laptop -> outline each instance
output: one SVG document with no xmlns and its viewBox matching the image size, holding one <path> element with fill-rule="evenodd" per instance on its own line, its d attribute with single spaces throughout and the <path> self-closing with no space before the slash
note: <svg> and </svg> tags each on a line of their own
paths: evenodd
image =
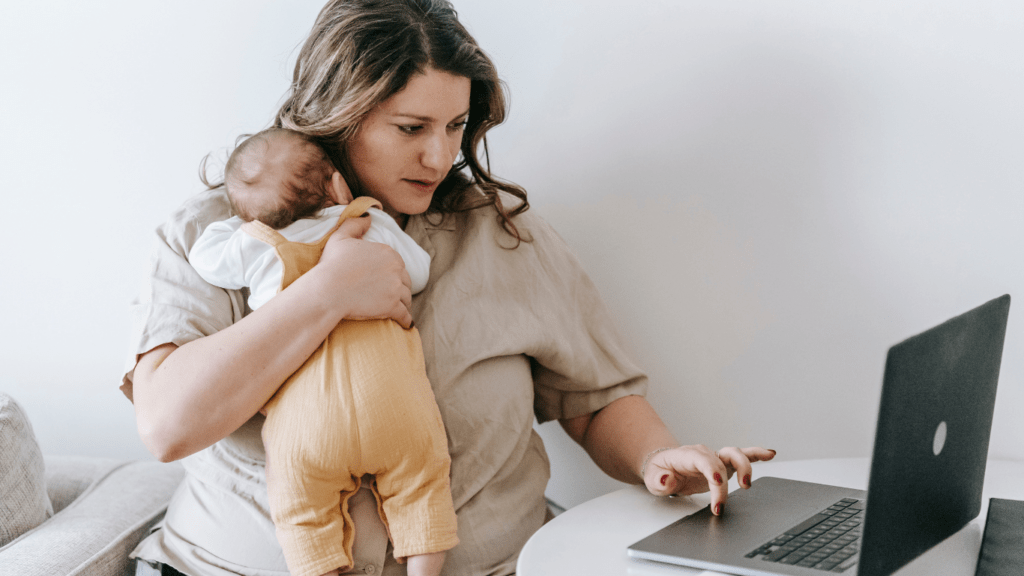
<svg viewBox="0 0 1024 576">
<path fill-rule="evenodd" d="M 974 519 L 979 513 L 997 385 L 1010 302 L 1007 294 L 891 347 L 886 360 L 868 491 L 767 477 L 757 479 L 749 490 L 732 493 L 722 516 L 713 516 L 709 506 L 627 547 L 631 557 L 739 575 L 816 575 L 842 573 L 870 576 L 891 574 Z"/>
</svg>

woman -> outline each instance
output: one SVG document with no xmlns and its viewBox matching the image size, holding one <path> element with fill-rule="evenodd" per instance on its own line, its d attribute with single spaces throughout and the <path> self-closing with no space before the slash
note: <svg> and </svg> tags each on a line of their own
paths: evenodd
<svg viewBox="0 0 1024 576">
<path fill-rule="evenodd" d="M 644 483 L 653 494 L 711 492 L 712 510 L 720 513 L 729 475 L 739 473 L 742 487 L 750 486 L 751 462 L 770 459 L 775 453 L 759 448 L 711 450 L 702 446 L 680 446 L 643 397 L 647 379 L 627 358 L 596 291 L 557 235 L 528 209 L 525 191 L 494 179 L 479 161 L 478 148 L 487 130 L 504 120 L 504 99 L 494 67 L 459 22 L 446 0 L 333 0 L 323 9 L 298 57 L 291 91 L 274 123 L 318 137 L 356 194 L 374 197 L 433 258 L 428 287 L 413 300 L 401 261 L 387 246 L 360 241 L 366 222 L 350 221 L 332 237 L 319 264 L 259 310 L 246 316 L 240 295 L 212 288 L 196 278 L 183 257 L 205 225 L 230 215 L 222 189 L 213 189 L 192 199 L 161 228 L 150 290 L 137 307 L 136 362 L 125 378 L 124 392 L 134 401 L 142 441 L 161 461 L 182 460 L 189 473 L 170 506 L 164 524 L 135 551 L 139 558 L 165 563 L 189 574 L 284 574 L 267 509 L 259 410 L 341 319 L 391 318 L 408 328 L 414 317 L 422 338 L 429 377 L 449 436 L 452 485 L 462 543 L 447 555 L 445 574 L 511 574 L 524 541 L 545 521 L 544 493 L 549 464 L 532 422 L 556 419 L 608 475 L 625 482 Z M 353 497 L 358 572 L 402 573 L 402 568 L 384 554 L 385 538 L 364 496 Z"/>
</svg>

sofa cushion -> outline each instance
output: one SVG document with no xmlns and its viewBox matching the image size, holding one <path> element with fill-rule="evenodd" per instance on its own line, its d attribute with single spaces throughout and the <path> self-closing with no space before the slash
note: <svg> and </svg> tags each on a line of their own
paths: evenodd
<svg viewBox="0 0 1024 576">
<path fill-rule="evenodd" d="M 13 398 L 0 392 L 0 492 L 3 496 L 0 500 L 0 547 L 5 545 L 43 522 L 54 513 L 47 492 L 43 457 L 26 414 Z"/>
<path fill-rule="evenodd" d="M 125 463 L 114 459 L 82 456 L 62 456 L 46 455 L 45 459 L 46 475 L 46 486 L 53 509 L 54 515 L 58 514 L 111 472 Z"/>
<path fill-rule="evenodd" d="M 132 576 L 135 572 L 135 561 L 130 559 L 129 554 L 163 516 L 169 500 L 184 476 L 184 468 L 178 463 L 166 464 L 149 461 L 118 462 L 111 466 L 108 459 L 97 459 L 94 463 L 80 458 L 50 458 L 46 461 L 56 469 L 62 467 L 70 473 L 81 465 L 81 471 L 93 481 L 76 499 L 47 521 L 0 549 L 0 576 Z M 99 478 L 93 475 L 105 470 Z"/>
</svg>

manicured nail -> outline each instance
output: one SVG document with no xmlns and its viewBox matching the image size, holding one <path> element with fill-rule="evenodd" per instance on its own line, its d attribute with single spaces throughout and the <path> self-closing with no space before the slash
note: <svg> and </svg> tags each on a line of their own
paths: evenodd
<svg viewBox="0 0 1024 576">
<path fill-rule="evenodd" d="M 773 458 L 777 453 L 776 451 L 772 449 L 768 449 L 772 454 Z"/>
<path fill-rule="evenodd" d="M 722 478 L 720 474 L 716 472 L 714 475 L 714 478 L 717 484 L 722 484 Z"/>
<path fill-rule="evenodd" d="M 722 509 L 723 507 L 721 503 L 719 503 L 715 505 L 714 512 L 715 515 L 721 515 Z"/>
<path fill-rule="evenodd" d="M 751 485 L 751 475 L 747 474 L 749 475 L 745 475 L 743 479 L 743 483 L 748 487 L 752 486 Z"/>
<path fill-rule="evenodd" d="M 660 482 L 662 486 L 665 486 L 669 477 L 669 476 L 667 473 L 660 478 Z"/>
</svg>

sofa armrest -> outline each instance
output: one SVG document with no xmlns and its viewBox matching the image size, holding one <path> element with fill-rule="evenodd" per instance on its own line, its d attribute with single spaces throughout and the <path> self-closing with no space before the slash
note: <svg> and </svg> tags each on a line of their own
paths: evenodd
<svg viewBox="0 0 1024 576">
<path fill-rule="evenodd" d="M 134 563 L 127 557 L 137 544 L 163 516 L 169 500 L 184 476 L 182 465 L 142 461 L 132 461 L 114 465 L 62 510 L 46 521 L 0 549 L 0 576 L 129 576 L 134 574 Z"/>
</svg>

